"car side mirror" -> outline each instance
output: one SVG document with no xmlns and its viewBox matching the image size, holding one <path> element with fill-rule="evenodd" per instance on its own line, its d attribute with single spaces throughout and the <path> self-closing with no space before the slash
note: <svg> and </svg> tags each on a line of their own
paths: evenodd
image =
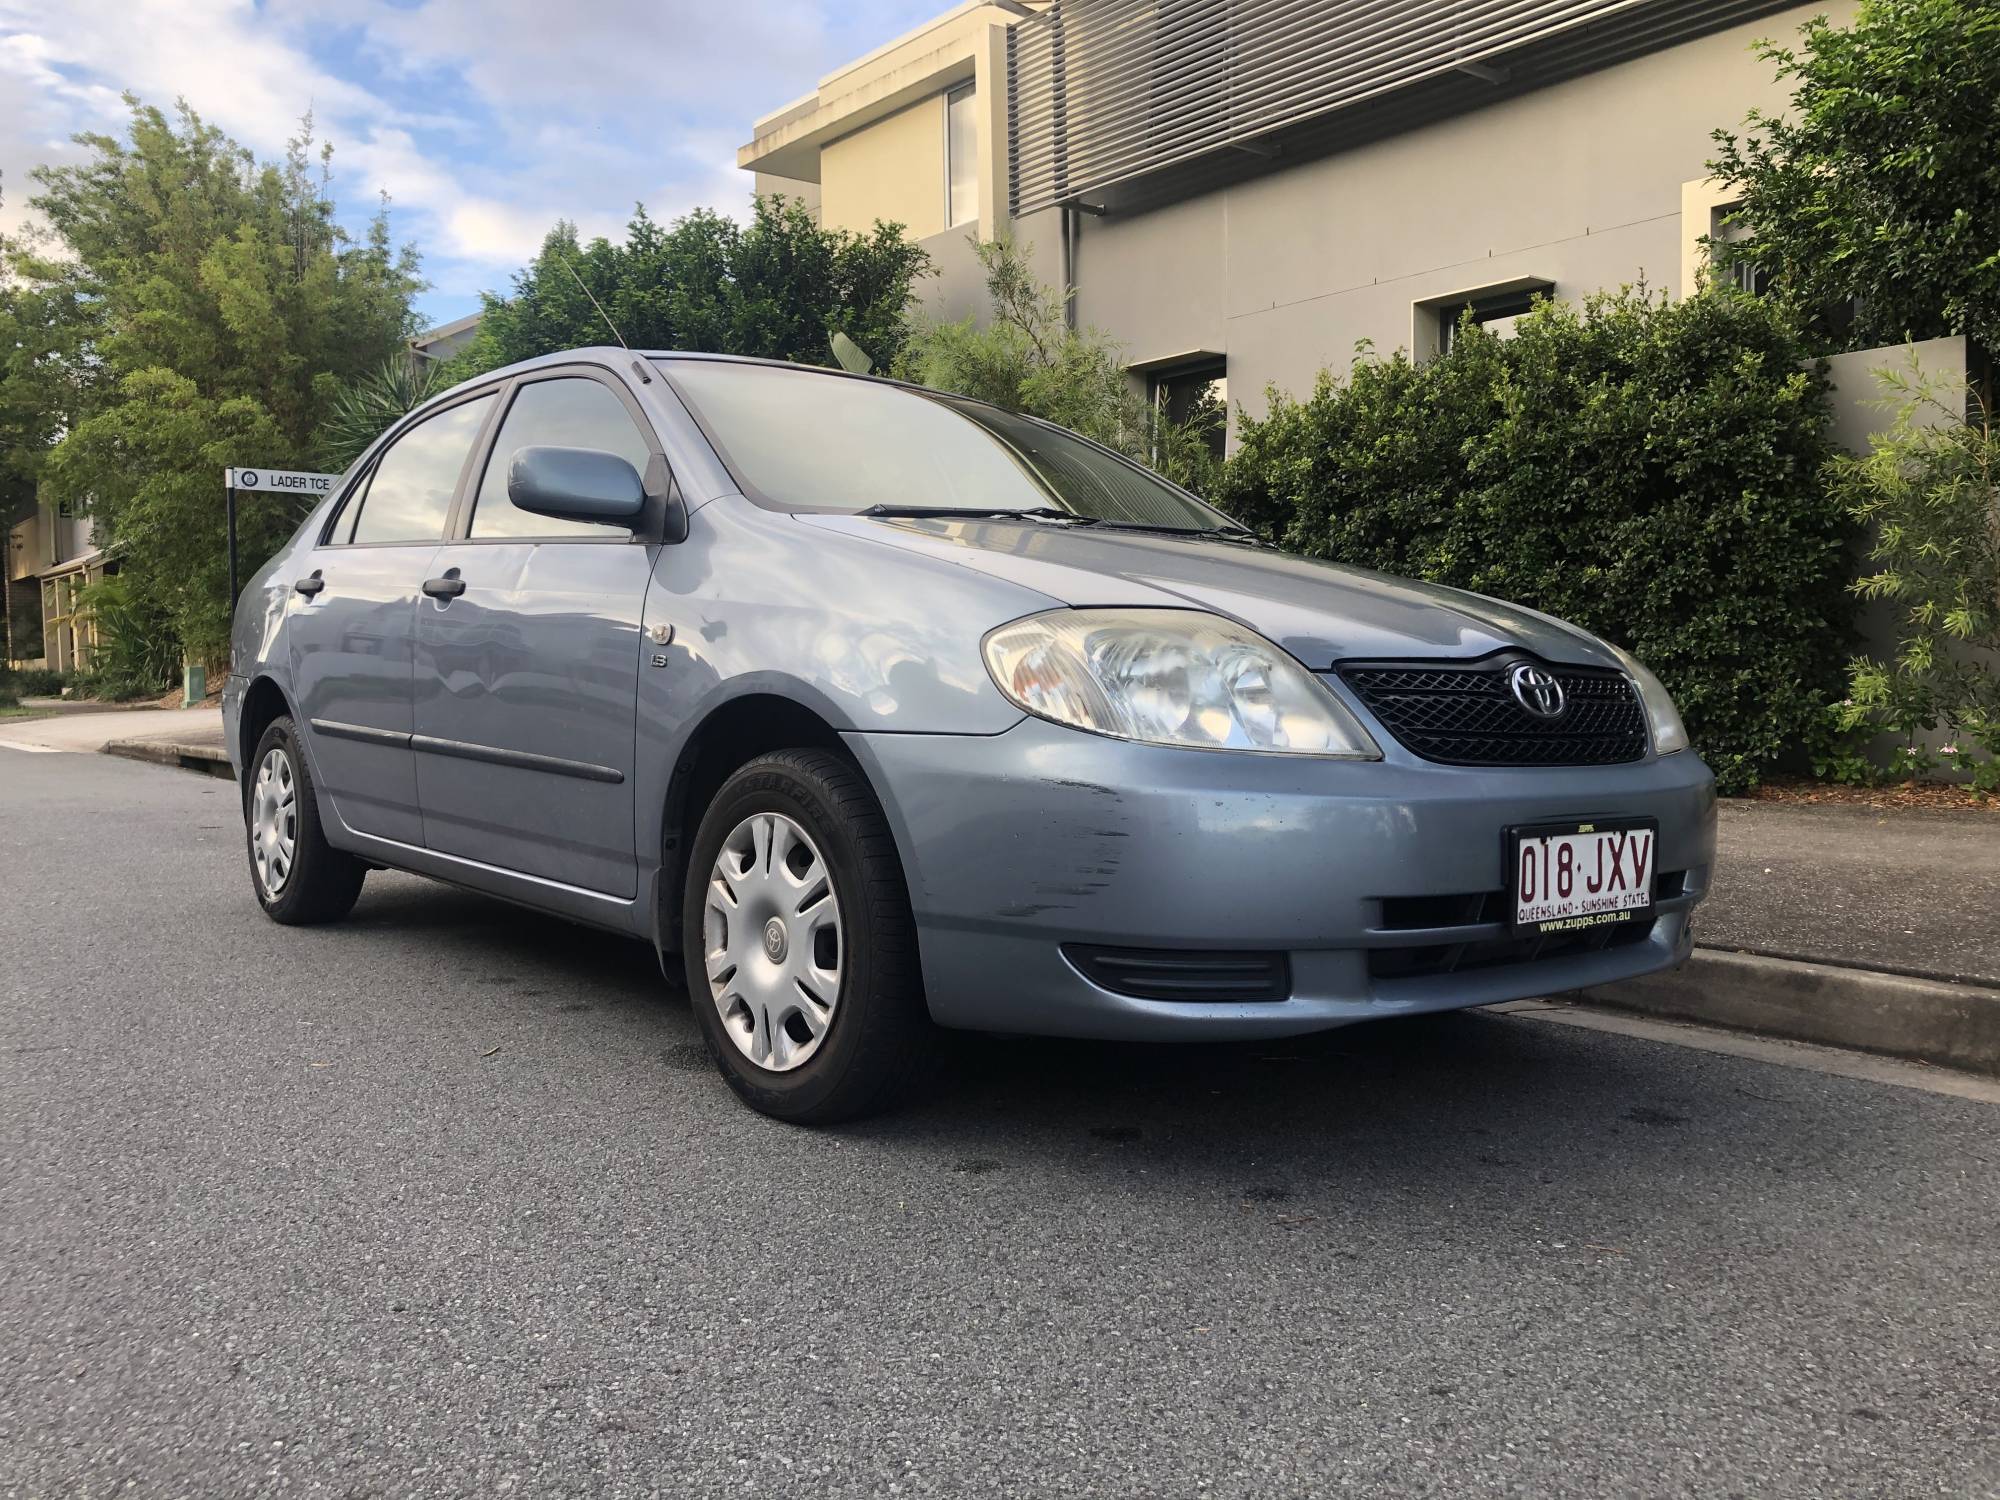
<svg viewBox="0 0 2000 1500">
<path fill-rule="evenodd" d="M 519 510 L 560 519 L 615 524 L 637 524 L 647 500 L 641 476 L 626 459 L 602 450 L 549 446 L 525 446 L 516 450 L 509 464 L 507 483 L 508 497 Z"/>
</svg>

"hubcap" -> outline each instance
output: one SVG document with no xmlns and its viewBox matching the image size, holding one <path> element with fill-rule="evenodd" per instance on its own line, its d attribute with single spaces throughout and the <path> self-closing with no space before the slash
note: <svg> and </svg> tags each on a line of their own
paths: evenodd
<svg viewBox="0 0 2000 1500">
<path fill-rule="evenodd" d="M 784 814 L 765 812 L 746 817 L 725 839 L 710 873 L 704 916 L 704 958 L 712 998 L 731 1041 L 748 1060 L 771 1071 L 791 1071 L 813 1057 L 828 1031 L 839 999 L 844 951 L 838 900 L 825 859 L 802 827 Z"/>
<path fill-rule="evenodd" d="M 290 758 L 280 746 L 269 750 L 261 763 L 253 787 L 251 813 L 251 851 L 257 878 L 266 895 L 274 898 L 282 893 L 293 867 L 297 835 L 295 782 Z"/>
</svg>

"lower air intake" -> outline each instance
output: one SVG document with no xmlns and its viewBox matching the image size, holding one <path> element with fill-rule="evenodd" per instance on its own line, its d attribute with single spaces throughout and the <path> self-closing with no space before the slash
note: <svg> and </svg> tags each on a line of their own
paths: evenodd
<svg viewBox="0 0 2000 1500">
<path fill-rule="evenodd" d="M 1196 1003 L 1279 1001 L 1290 998 L 1291 982 L 1287 955 L 1281 952 L 1165 950 L 1102 947 L 1071 944 L 1063 946 L 1064 957 L 1088 980 L 1106 990 L 1135 998 Z"/>
</svg>

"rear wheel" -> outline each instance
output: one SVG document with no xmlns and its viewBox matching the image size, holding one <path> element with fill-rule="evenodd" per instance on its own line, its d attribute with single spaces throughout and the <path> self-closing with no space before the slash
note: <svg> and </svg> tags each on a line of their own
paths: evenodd
<svg viewBox="0 0 2000 1500">
<path fill-rule="evenodd" d="M 367 869 L 361 861 L 327 843 L 322 830 L 313 786 L 291 717 L 279 716 L 266 729 L 246 767 L 245 818 L 253 886 L 266 914 L 283 925 L 307 925 L 328 922 L 345 916 L 358 898 Z"/>
<path fill-rule="evenodd" d="M 693 842 L 682 914 L 688 986 L 708 1050 L 733 1090 L 759 1112 L 799 1124 L 825 1124 L 877 1111 L 901 1095 L 933 1037 L 918 973 L 914 928 L 901 866 L 881 808 L 853 764 L 830 751 L 800 748 L 761 756 L 734 773 L 714 796 Z"/>
</svg>

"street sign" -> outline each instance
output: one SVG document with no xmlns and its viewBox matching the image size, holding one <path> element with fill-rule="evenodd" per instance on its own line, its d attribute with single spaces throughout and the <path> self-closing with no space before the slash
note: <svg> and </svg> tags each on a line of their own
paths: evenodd
<svg viewBox="0 0 2000 1500">
<path fill-rule="evenodd" d="M 340 475 L 298 471 L 232 467 L 225 470 L 225 484 L 230 490 L 267 492 L 324 497 L 332 492 L 339 479 Z"/>
<path fill-rule="evenodd" d="M 316 501 L 332 493 L 341 476 L 334 474 L 230 466 L 225 468 L 225 492 L 228 584 L 230 607 L 234 609 L 238 593 L 238 558 L 236 504 L 238 494 L 272 493 L 290 498 L 303 498 Z"/>
</svg>

